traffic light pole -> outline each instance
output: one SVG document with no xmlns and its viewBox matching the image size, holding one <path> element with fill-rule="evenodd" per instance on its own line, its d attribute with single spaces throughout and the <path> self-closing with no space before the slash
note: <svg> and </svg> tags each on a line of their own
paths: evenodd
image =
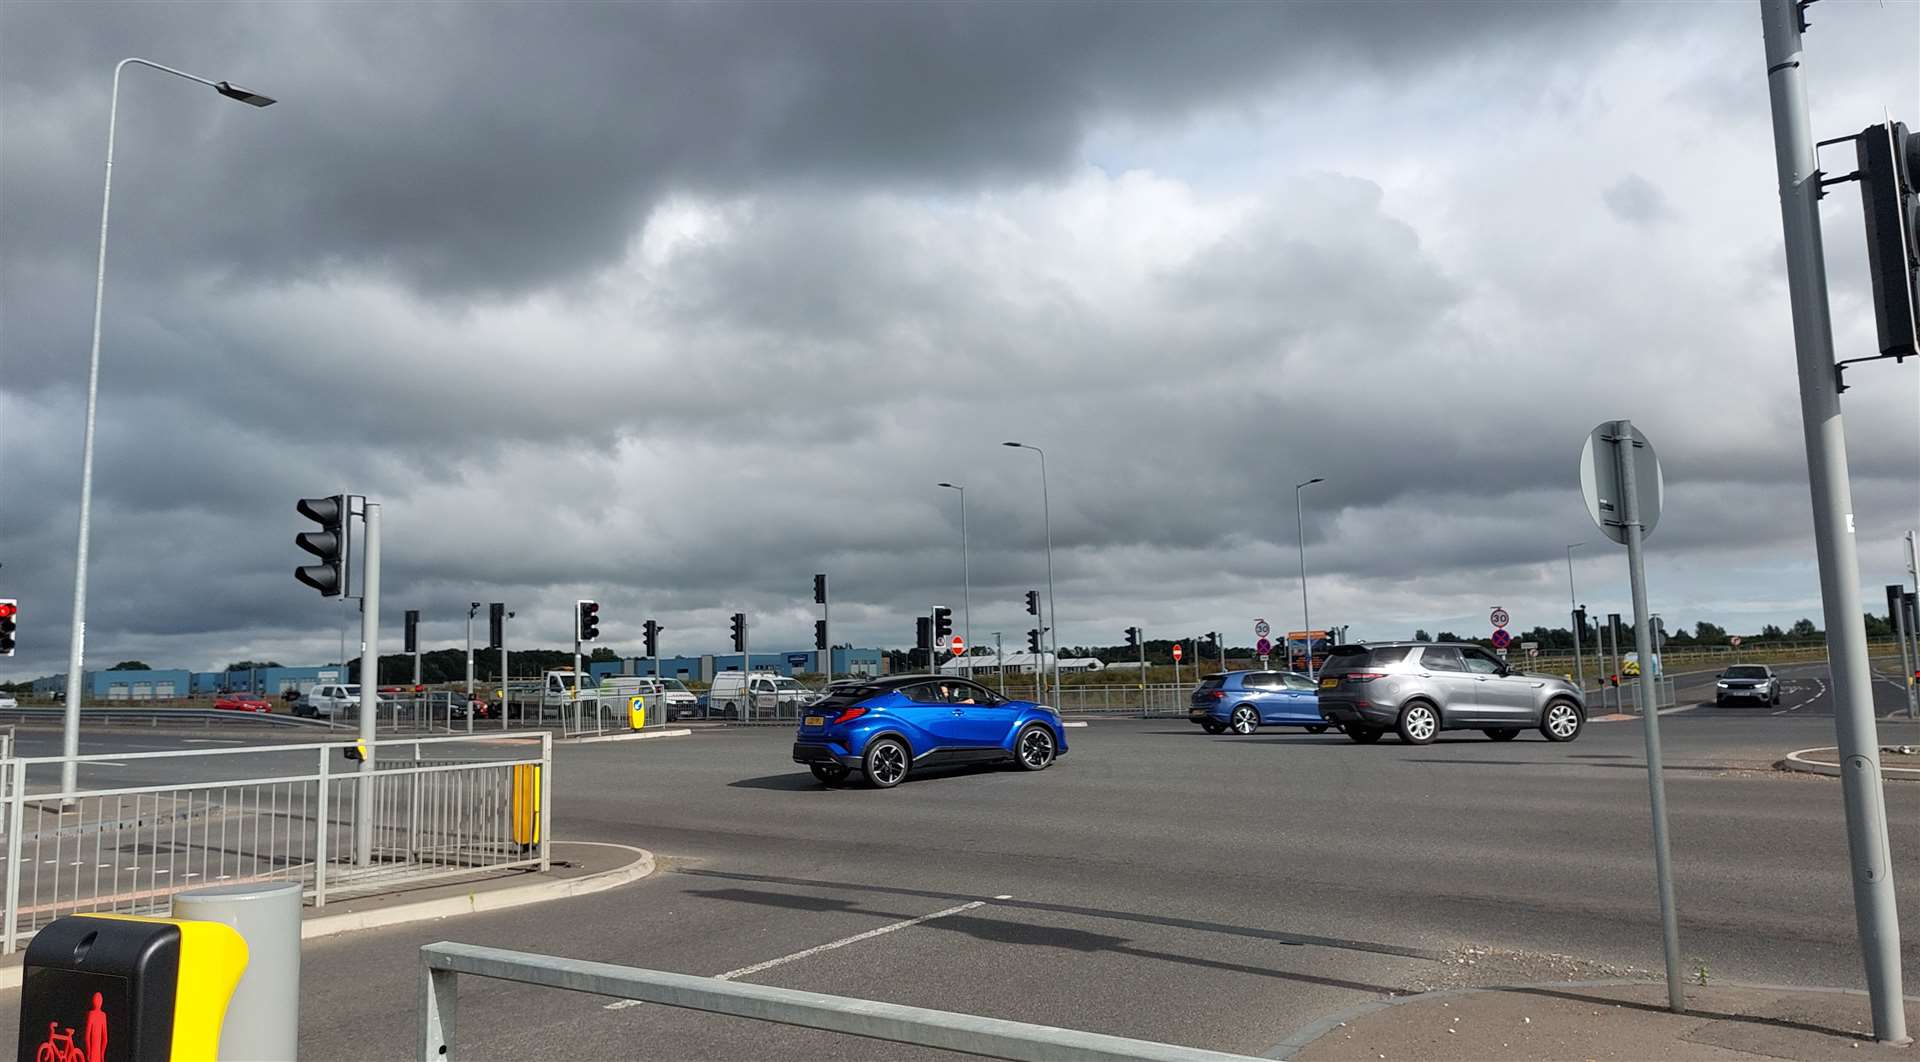
<svg viewBox="0 0 1920 1062">
<path fill-rule="evenodd" d="M 1800 4 L 1793 0 L 1760 0 L 1805 442 L 1826 631 L 1856 919 L 1866 972 L 1876 1040 L 1897 1044 L 1910 1043 L 1905 1026 L 1898 922 L 1866 642 L 1861 607 L 1852 502 L 1818 211 L 1821 178 L 1806 97 Z"/>
<path fill-rule="evenodd" d="M 380 507 L 378 503 L 364 502 L 362 622 L 359 723 L 359 740 L 363 754 L 359 766 L 360 779 L 357 788 L 355 815 L 355 866 L 369 866 L 372 858 L 374 791 L 374 771 L 376 767 L 379 605 L 380 585 Z"/>
</svg>

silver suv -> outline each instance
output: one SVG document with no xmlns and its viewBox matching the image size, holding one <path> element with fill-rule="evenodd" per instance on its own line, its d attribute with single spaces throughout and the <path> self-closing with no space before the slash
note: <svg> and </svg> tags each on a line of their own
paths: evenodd
<svg viewBox="0 0 1920 1062">
<path fill-rule="evenodd" d="M 1396 642 L 1335 647 L 1320 674 L 1318 706 L 1323 719 L 1341 726 L 1353 741 L 1367 745 L 1392 728 L 1406 744 L 1429 744 L 1441 730 L 1479 729 L 1496 742 L 1511 740 L 1524 729 L 1537 728 L 1550 742 L 1574 741 L 1585 724 L 1584 704 L 1579 690 L 1560 678 L 1512 670 L 1503 660 L 1479 646 L 1441 643 Z"/>
</svg>

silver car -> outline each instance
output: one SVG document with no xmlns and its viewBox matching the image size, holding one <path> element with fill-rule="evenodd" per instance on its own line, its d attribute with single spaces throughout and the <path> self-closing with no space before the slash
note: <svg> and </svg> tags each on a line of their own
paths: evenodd
<svg viewBox="0 0 1920 1062">
<path fill-rule="evenodd" d="M 1756 701 L 1763 705 L 1778 705 L 1782 696 L 1778 677 L 1766 665 L 1734 665 L 1716 677 L 1715 704 L 1723 706 L 1734 700 Z"/>
<path fill-rule="evenodd" d="M 1517 671 L 1493 653 L 1472 644 L 1398 642 L 1334 647 L 1320 674 L 1318 705 L 1322 718 L 1341 726 L 1355 743 L 1372 743 L 1391 728 L 1408 744 L 1428 744 L 1443 730 L 1479 729 L 1494 741 L 1509 741 L 1526 729 L 1537 729 L 1551 742 L 1573 741 L 1584 727 L 1585 712 L 1582 694 L 1573 684 L 1556 677 Z"/>
</svg>

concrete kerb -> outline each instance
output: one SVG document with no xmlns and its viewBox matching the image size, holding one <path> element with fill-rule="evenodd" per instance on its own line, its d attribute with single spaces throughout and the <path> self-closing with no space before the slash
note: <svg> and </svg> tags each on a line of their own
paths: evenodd
<svg viewBox="0 0 1920 1062">
<path fill-rule="evenodd" d="M 361 930 L 381 928 L 476 913 L 498 911 L 533 904 L 594 894 L 644 879 L 657 869 L 652 852 L 632 846 L 602 842 L 554 841 L 555 847 L 581 845 L 632 852 L 633 858 L 620 867 L 572 878 L 554 878 L 499 888 L 470 890 L 462 894 L 364 910 L 310 915 L 302 919 L 301 936 L 303 941 Z M 0 990 L 20 988 L 24 965 L 17 960 L 0 967 Z"/>
<path fill-rule="evenodd" d="M 1802 749 L 1791 752 L 1783 759 L 1776 762 L 1775 767 L 1781 770 L 1835 777 L 1841 776 L 1841 766 L 1836 762 L 1829 762 L 1816 758 L 1816 754 L 1835 753 L 1838 746 L 1827 746 Z M 1887 780 L 1920 781 L 1920 764 L 1912 767 L 1890 765 L 1883 760 L 1881 766 L 1882 777 Z M 1899 750 L 1911 750 L 1913 746 L 1886 746 L 1881 749 L 1882 753 Z"/>
<path fill-rule="evenodd" d="M 1656 979 L 1603 979 L 1580 981 L 1559 981 L 1447 989 L 1368 1001 L 1329 1015 L 1308 1024 L 1261 1056 L 1285 1062 L 1324 1036 L 1365 1016 L 1387 1008 L 1406 1004 L 1439 1001 L 1495 992 L 1606 988 L 1664 984 Z M 1718 987 L 1744 990 L 1829 995 L 1847 995 L 1865 997 L 1868 993 L 1859 989 L 1732 982 L 1720 982 Z M 1911 1002 L 1920 1002 L 1920 997 L 1910 995 L 1903 998 Z"/>
</svg>

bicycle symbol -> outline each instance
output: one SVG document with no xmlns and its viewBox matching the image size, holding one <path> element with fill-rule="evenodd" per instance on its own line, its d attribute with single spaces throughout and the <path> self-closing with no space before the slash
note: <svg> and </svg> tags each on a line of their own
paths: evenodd
<svg viewBox="0 0 1920 1062">
<path fill-rule="evenodd" d="M 75 1045 L 73 1041 L 75 1030 L 69 1026 L 63 1033 L 57 1032 L 58 1022 L 49 1022 L 48 1040 L 39 1046 L 35 1054 L 35 1062 L 90 1062 L 84 1048 Z"/>
</svg>

